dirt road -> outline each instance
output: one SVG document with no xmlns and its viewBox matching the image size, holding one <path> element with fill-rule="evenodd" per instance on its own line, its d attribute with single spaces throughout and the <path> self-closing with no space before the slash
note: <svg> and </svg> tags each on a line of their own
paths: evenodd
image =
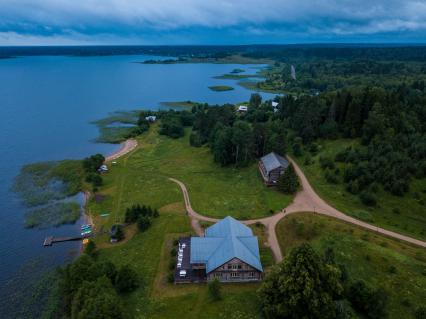
<svg viewBox="0 0 426 319">
<path fill-rule="evenodd" d="M 289 161 L 293 164 L 295 170 L 299 177 L 302 188 L 296 195 L 292 203 L 280 212 L 270 217 L 241 221 L 247 225 L 259 222 L 266 226 L 268 235 L 268 244 L 272 251 L 277 262 L 280 262 L 283 258 L 276 234 L 276 226 L 281 219 L 290 214 L 301 212 L 313 212 L 336 218 L 381 234 L 393 238 L 426 248 L 426 242 L 407 236 L 372 225 L 356 219 L 341 212 L 328 204 L 321 198 L 315 192 L 302 171 L 292 158 L 287 157 Z M 178 184 L 182 191 L 187 212 L 191 219 L 191 223 L 193 228 L 198 235 L 203 235 L 203 230 L 198 221 L 216 222 L 218 219 L 207 217 L 196 212 L 191 205 L 187 188 L 182 182 L 170 177 L 170 180 Z"/>
</svg>

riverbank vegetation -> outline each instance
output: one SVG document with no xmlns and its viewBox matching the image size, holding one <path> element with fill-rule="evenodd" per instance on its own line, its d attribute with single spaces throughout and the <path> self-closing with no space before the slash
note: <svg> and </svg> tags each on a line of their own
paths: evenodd
<svg viewBox="0 0 426 319">
<path fill-rule="evenodd" d="M 339 268 L 342 275 L 347 276 L 354 285 L 359 279 L 372 289 L 381 289 L 388 297 L 386 309 L 389 318 L 409 317 L 414 318 L 416 310 L 420 309 L 426 296 L 425 285 L 426 287 L 426 255 L 424 249 L 420 248 L 382 236 L 332 218 L 309 213 L 286 216 L 277 226 L 277 234 L 283 254 L 288 254 L 292 248 L 307 242 L 313 247 L 317 254 L 332 256 Z M 353 288 L 365 289 L 357 286 Z"/>
</svg>

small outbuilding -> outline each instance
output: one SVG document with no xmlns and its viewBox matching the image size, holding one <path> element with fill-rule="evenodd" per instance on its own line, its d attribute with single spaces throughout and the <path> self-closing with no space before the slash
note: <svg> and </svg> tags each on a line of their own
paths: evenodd
<svg viewBox="0 0 426 319">
<path fill-rule="evenodd" d="M 156 116 L 151 116 L 153 115 L 145 117 L 145 121 L 146 120 L 151 123 L 154 123 L 156 120 Z"/>
<path fill-rule="evenodd" d="M 248 108 L 247 106 L 241 105 L 238 107 L 238 111 L 241 112 L 247 112 Z"/>
<path fill-rule="evenodd" d="M 274 152 L 272 152 L 260 158 L 259 165 L 259 169 L 266 185 L 270 186 L 275 185 L 278 181 L 279 177 L 283 174 L 289 165 L 289 162 L 283 157 L 279 155 Z"/>
</svg>

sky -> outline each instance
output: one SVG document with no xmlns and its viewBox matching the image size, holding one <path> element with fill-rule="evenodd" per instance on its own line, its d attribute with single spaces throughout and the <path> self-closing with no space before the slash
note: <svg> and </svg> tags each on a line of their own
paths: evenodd
<svg viewBox="0 0 426 319">
<path fill-rule="evenodd" d="M 231 44 L 341 43 L 426 43 L 426 0 L 176 0 L 0 0 L 0 45 L 67 45 L 130 44 L 151 45 L 174 44 Z"/>
</svg>

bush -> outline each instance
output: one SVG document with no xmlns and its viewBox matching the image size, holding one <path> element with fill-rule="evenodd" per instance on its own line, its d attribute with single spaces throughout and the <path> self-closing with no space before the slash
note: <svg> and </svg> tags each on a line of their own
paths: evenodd
<svg viewBox="0 0 426 319">
<path fill-rule="evenodd" d="M 151 219 L 149 217 L 145 216 L 140 216 L 138 219 L 138 227 L 141 232 L 143 232 L 147 230 L 151 225 Z"/>
<path fill-rule="evenodd" d="M 289 165 L 284 172 L 280 177 L 278 181 L 277 188 L 284 193 L 288 194 L 292 194 L 296 192 L 299 186 L 299 182 L 298 177 L 296 173 L 292 164 L 289 164 Z"/>
<path fill-rule="evenodd" d="M 377 203 L 376 197 L 372 194 L 364 191 L 359 196 L 361 200 L 361 201 L 364 205 L 371 206 L 375 206 Z"/>
<path fill-rule="evenodd" d="M 373 290 L 369 287 L 362 281 L 357 281 L 350 286 L 348 296 L 349 299 L 355 309 L 369 318 L 376 319 L 388 317 L 387 316 L 386 308 L 387 304 L 387 296 L 386 292 L 381 289 Z"/>
<path fill-rule="evenodd" d="M 89 240 L 88 244 L 87 245 L 84 250 L 85 253 L 90 256 L 93 257 L 95 256 L 96 246 L 95 242 L 93 240 Z"/>
<path fill-rule="evenodd" d="M 133 291 L 137 288 L 138 288 L 140 283 L 139 282 L 138 274 L 128 265 L 125 265 L 121 267 L 117 273 L 115 281 L 115 287 L 117 291 L 121 293 L 124 292 L 129 292 Z"/>
<path fill-rule="evenodd" d="M 208 293 L 211 300 L 216 301 L 221 299 L 221 289 L 219 280 L 216 278 L 214 279 L 208 283 Z"/>
<path fill-rule="evenodd" d="M 322 169 L 333 169 L 335 168 L 335 164 L 333 160 L 331 158 L 327 157 L 320 156 L 322 157 L 319 158 L 319 162 Z"/>
<path fill-rule="evenodd" d="M 201 147 L 203 143 L 202 144 L 202 140 L 199 134 L 195 132 L 192 132 L 190 136 L 190 137 L 189 141 L 191 146 L 196 147 Z"/>
</svg>

